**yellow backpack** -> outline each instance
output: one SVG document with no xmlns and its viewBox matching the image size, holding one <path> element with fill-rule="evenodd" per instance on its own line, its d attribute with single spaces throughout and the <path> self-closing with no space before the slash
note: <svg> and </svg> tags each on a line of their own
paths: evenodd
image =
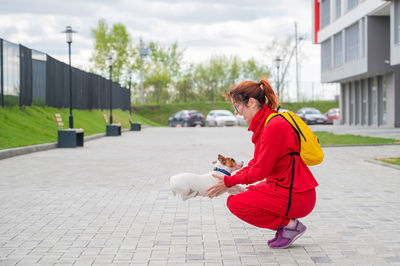
<svg viewBox="0 0 400 266">
<path fill-rule="evenodd" d="M 265 123 L 265 127 L 269 121 L 274 117 L 279 116 L 283 117 L 286 121 L 290 123 L 292 127 L 295 131 L 298 137 L 300 145 L 300 156 L 304 162 L 308 165 L 315 165 L 319 164 L 323 161 L 324 155 L 319 143 L 318 139 L 309 127 L 305 124 L 303 120 L 290 111 L 280 113 L 274 113 L 269 115 Z"/>
</svg>

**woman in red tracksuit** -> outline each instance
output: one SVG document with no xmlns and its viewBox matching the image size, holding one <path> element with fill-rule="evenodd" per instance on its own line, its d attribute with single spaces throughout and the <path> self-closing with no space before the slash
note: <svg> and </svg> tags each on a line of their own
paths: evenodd
<svg viewBox="0 0 400 266">
<path fill-rule="evenodd" d="M 230 195 L 227 200 L 227 205 L 231 212 L 239 218 L 255 226 L 275 230 L 277 235 L 267 243 L 272 248 L 285 248 L 289 246 L 306 231 L 306 227 L 297 219 L 307 215 L 313 210 L 316 200 L 315 188 L 318 184 L 310 171 L 298 154 L 300 148 L 297 134 L 291 126 L 284 118 L 277 116 L 272 119 L 265 125 L 266 119 L 278 106 L 278 100 L 267 79 L 261 79 L 259 83 L 251 81 L 244 81 L 230 88 L 229 95 L 236 113 L 243 115 L 244 119 L 250 123 L 248 130 L 253 132 L 252 141 L 255 146 L 254 157 L 246 166 L 232 176 L 213 176 L 219 179 L 218 183 L 208 189 L 208 196 L 212 198 L 222 194 L 228 188 L 238 184 L 256 184 L 248 187 L 245 192 L 235 195 Z M 292 193 L 290 193 L 292 174 L 293 178 Z"/>
</svg>

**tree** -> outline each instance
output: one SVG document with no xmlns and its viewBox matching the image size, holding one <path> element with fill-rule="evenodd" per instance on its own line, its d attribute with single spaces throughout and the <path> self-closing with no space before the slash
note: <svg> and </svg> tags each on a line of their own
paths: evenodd
<svg viewBox="0 0 400 266">
<path fill-rule="evenodd" d="M 257 63 L 254 59 L 249 59 L 249 60 L 242 62 L 241 63 L 241 71 L 242 79 L 247 79 L 251 80 L 258 81 L 263 77 L 268 78 L 271 76 L 270 71 L 268 67 Z"/>
<path fill-rule="evenodd" d="M 287 71 L 290 66 L 294 51 L 295 47 L 293 37 L 288 36 L 285 40 L 274 38 L 262 51 L 265 58 L 269 58 L 268 64 L 271 69 L 277 69 L 275 60 L 280 57 L 279 70 L 279 78 L 277 75 L 278 70 L 274 71 L 275 88 L 280 91 L 278 93 L 282 99 L 283 97 L 284 91 L 287 85 Z"/>
<path fill-rule="evenodd" d="M 90 29 L 95 40 L 95 46 L 90 60 L 93 64 L 91 71 L 108 78 L 109 69 L 107 65 L 106 60 L 111 53 L 114 57 L 113 68 L 113 80 L 119 82 L 129 67 L 129 55 L 131 43 L 130 37 L 124 25 L 120 23 L 114 24 L 110 29 L 109 27 L 104 19 L 100 19 L 96 28 Z"/>
<path fill-rule="evenodd" d="M 253 59 L 246 61 L 241 61 L 238 57 L 214 56 L 207 62 L 197 65 L 194 70 L 194 76 L 193 74 L 194 83 L 202 100 L 208 100 L 212 101 L 217 100 L 222 100 L 228 88 L 242 80 L 247 79 L 258 81 L 261 77 L 268 77 L 270 73 L 268 67 L 259 64 Z"/>
<path fill-rule="evenodd" d="M 191 64 L 187 69 L 182 72 L 181 79 L 175 84 L 176 94 L 174 100 L 174 101 L 179 102 L 183 102 L 194 101 L 197 99 L 197 95 L 194 89 L 194 79 L 193 81 L 194 64 Z"/>
<path fill-rule="evenodd" d="M 159 104 L 161 99 L 163 103 L 172 101 L 175 90 L 175 86 L 181 77 L 181 70 L 183 55 L 183 50 L 178 49 L 178 43 L 176 42 L 169 46 L 163 46 L 155 42 L 151 42 L 146 45 L 151 51 L 149 58 L 144 65 L 145 84 L 147 92 L 146 101 L 154 101 Z"/>
</svg>

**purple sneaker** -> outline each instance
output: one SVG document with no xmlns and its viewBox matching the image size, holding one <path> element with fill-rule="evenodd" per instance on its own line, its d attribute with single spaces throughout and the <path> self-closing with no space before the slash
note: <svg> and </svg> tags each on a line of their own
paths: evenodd
<svg viewBox="0 0 400 266">
<path fill-rule="evenodd" d="M 277 240 L 278 239 L 278 235 L 281 234 L 278 232 L 282 231 L 285 226 L 279 226 L 277 229 L 275 236 L 273 239 L 268 240 L 268 246 L 273 242 Z"/>
<path fill-rule="evenodd" d="M 276 235 L 276 239 L 271 239 L 271 243 L 269 240 L 268 243 L 269 247 L 272 248 L 286 248 L 290 246 L 293 242 L 304 234 L 307 228 L 302 223 L 297 220 L 296 219 L 296 224 L 294 228 L 289 228 L 286 226 L 282 228 L 281 227 L 277 229 Z"/>
</svg>

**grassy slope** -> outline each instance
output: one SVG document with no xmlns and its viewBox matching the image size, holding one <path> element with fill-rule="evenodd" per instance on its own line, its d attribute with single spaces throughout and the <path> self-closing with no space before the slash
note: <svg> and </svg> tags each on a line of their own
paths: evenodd
<svg viewBox="0 0 400 266">
<path fill-rule="evenodd" d="M 54 113 L 60 113 L 64 123 L 64 128 L 68 128 L 69 109 L 58 109 L 50 107 L 37 107 L 33 106 L 20 108 L 16 107 L 8 108 L 0 108 L 0 149 L 16 147 L 53 142 L 57 142 L 57 128 L 54 116 Z M 109 112 L 97 110 L 73 110 L 75 128 L 83 128 L 86 136 L 105 132 L 105 123 L 103 119 L 103 113 L 109 114 Z M 129 124 L 128 111 L 113 110 L 113 120 L 122 124 L 122 128 L 129 128 Z M 133 115 L 133 120 L 144 124 L 157 125 L 137 115 Z"/>
</svg>

